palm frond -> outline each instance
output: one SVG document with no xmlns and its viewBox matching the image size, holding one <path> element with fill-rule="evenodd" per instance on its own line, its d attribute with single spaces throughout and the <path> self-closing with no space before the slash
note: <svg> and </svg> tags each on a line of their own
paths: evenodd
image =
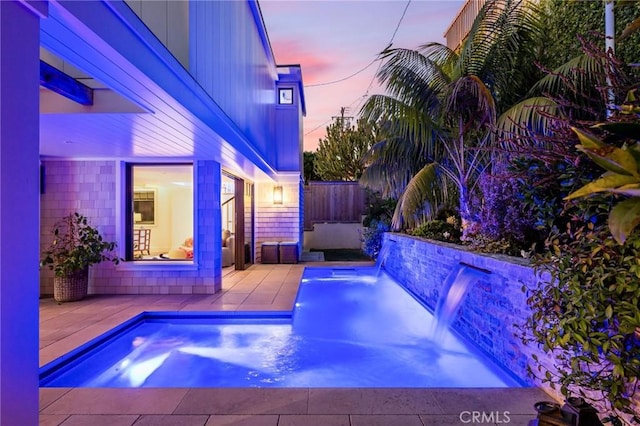
<svg viewBox="0 0 640 426">
<path fill-rule="evenodd" d="M 518 103 L 500 115 L 496 123 L 495 130 L 495 137 L 500 141 L 507 143 L 514 140 L 520 140 L 523 138 L 532 138 L 538 135 L 548 135 L 561 113 L 557 104 L 551 99 L 544 97 L 533 97 L 524 100 Z"/>
<path fill-rule="evenodd" d="M 393 49 L 389 53 L 386 61 L 379 70 L 377 76 L 380 82 L 385 85 L 388 95 L 409 104 L 428 109 L 438 104 L 437 97 L 440 92 L 449 82 L 448 76 L 439 68 L 438 64 L 423 55 L 418 51 L 407 49 Z"/>
<path fill-rule="evenodd" d="M 535 84 L 528 93 L 533 96 L 548 93 L 553 93 L 559 95 L 567 94 L 571 92 L 582 93 L 588 93 L 594 90 L 595 87 L 604 85 L 603 78 L 605 75 L 605 65 L 601 59 L 586 54 L 582 54 L 572 59 L 553 70 Z"/>
<path fill-rule="evenodd" d="M 458 54 L 445 45 L 435 42 L 430 42 L 418 47 L 418 52 L 419 52 L 437 66 L 442 73 L 450 80 L 459 58 Z"/>
<path fill-rule="evenodd" d="M 487 1 L 474 23 L 470 33 L 461 51 L 456 76 L 475 75 L 481 78 L 489 88 L 496 99 L 501 100 L 502 95 L 508 93 L 519 93 L 521 97 L 528 82 L 525 73 L 519 69 L 524 67 L 530 75 L 533 68 L 532 63 L 535 56 L 534 47 L 538 45 L 537 40 L 541 37 L 543 27 L 539 20 L 536 6 L 530 2 L 519 0 L 493 0 Z"/>
<path fill-rule="evenodd" d="M 401 138 L 391 138 L 375 143 L 363 160 L 367 166 L 359 180 L 361 185 L 367 188 L 381 192 L 384 197 L 398 198 L 415 172 L 421 169 L 427 161 L 424 157 L 420 156 L 416 144 Z"/>
<path fill-rule="evenodd" d="M 439 202 L 442 198 L 442 194 L 438 193 L 440 189 L 445 189 L 447 185 L 442 185 L 439 178 L 438 167 L 438 163 L 431 163 L 426 165 L 414 175 L 412 179 L 408 182 L 404 191 L 398 201 L 392 220 L 392 227 L 395 229 L 400 229 L 405 226 L 411 227 L 415 226 L 416 220 L 416 212 L 421 211 L 428 216 L 432 216 L 436 213 Z"/>
<path fill-rule="evenodd" d="M 440 131 L 439 123 L 435 122 L 433 117 L 429 112 L 417 107 L 409 105 L 391 96 L 383 95 L 374 95 L 369 98 L 360 111 L 360 116 L 365 120 L 378 123 L 385 123 L 385 128 L 388 133 L 407 141 L 413 141 L 416 145 L 417 149 L 416 153 L 421 156 L 435 158 L 441 154 L 436 144 L 430 142 Z"/>
</svg>

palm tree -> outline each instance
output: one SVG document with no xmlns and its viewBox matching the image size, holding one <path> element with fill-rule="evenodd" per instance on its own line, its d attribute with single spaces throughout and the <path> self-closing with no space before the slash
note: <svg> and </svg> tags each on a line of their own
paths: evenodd
<svg viewBox="0 0 640 426">
<path fill-rule="evenodd" d="M 442 204 L 456 194 L 464 229 L 474 222 L 469 198 L 475 190 L 479 175 L 487 166 L 492 140 L 491 131 L 500 112 L 515 99 L 524 95 L 524 89 L 535 75 L 532 65 L 538 26 L 532 3 L 513 0 L 489 0 L 476 19 L 469 35 L 459 52 L 455 52 L 440 43 L 428 43 L 416 49 L 388 49 L 382 52 L 385 62 L 378 72 L 378 78 L 386 87 L 387 94 L 370 97 L 361 112 L 362 117 L 385 125 L 389 134 L 395 135 L 374 145 L 367 158 L 368 166 L 360 181 L 365 186 L 379 191 L 385 196 L 398 196 L 398 203 L 393 220 L 394 228 L 413 225 L 421 219 L 416 214 L 422 212 L 428 217 Z"/>
</svg>

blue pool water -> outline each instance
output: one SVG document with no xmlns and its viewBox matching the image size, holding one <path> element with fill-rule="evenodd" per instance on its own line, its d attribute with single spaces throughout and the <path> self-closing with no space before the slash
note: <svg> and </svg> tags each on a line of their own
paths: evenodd
<svg viewBox="0 0 640 426">
<path fill-rule="evenodd" d="M 266 313 L 248 312 L 215 313 L 171 312 L 143 314 L 42 368 L 40 378 L 43 387 L 517 387 L 522 386 L 451 332 L 440 333 L 436 342 L 431 336 L 435 319 L 421 304 L 383 272 L 378 275 L 375 268 L 362 267 L 352 269 L 306 268 L 293 312 Z"/>
</svg>

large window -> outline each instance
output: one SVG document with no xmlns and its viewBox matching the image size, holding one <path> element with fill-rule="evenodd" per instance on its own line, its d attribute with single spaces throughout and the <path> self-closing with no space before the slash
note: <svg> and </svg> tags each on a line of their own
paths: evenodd
<svg viewBox="0 0 640 426">
<path fill-rule="evenodd" d="M 127 173 L 128 189 L 127 203 L 130 213 L 127 223 L 127 260 L 192 260 L 194 255 L 194 209 L 193 166 L 189 164 L 129 164 Z"/>
</svg>

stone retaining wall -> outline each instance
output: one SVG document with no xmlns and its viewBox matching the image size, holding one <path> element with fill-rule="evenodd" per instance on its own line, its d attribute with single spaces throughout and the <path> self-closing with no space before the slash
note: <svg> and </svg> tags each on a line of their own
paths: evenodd
<svg viewBox="0 0 640 426">
<path fill-rule="evenodd" d="M 532 353 L 536 353 L 542 359 L 546 358 L 542 351 L 525 346 L 516 335 L 514 324 L 522 323 L 529 313 L 526 303 L 526 295 L 522 290 L 523 286 L 537 286 L 538 278 L 527 260 L 505 256 L 480 254 L 464 250 L 457 245 L 425 240 L 403 234 L 386 233 L 384 237 L 385 252 L 383 266 L 387 273 L 426 304 L 434 312 L 445 279 L 452 269 L 461 262 L 490 271 L 490 274 L 484 275 L 471 285 L 469 291 L 465 297 L 452 325 L 454 329 L 473 342 L 482 350 L 514 375 L 530 385 L 541 385 L 527 376 L 527 365 Z"/>
</svg>

